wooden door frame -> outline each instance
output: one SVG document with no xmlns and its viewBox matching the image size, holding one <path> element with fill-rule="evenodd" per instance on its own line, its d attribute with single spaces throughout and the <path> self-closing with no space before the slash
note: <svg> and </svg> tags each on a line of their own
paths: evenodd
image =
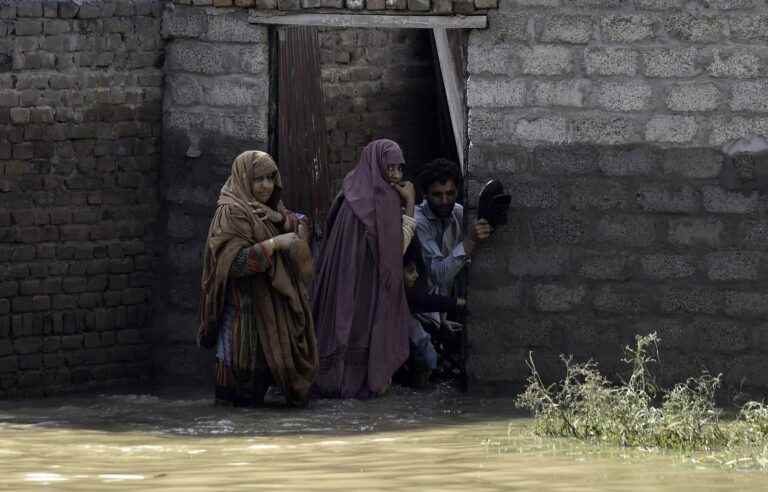
<svg viewBox="0 0 768 492">
<path fill-rule="evenodd" d="M 267 14 L 256 11 L 250 11 L 249 22 L 255 24 L 281 26 L 315 26 L 345 28 L 406 29 L 430 29 L 435 43 L 441 75 L 445 91 L 456 149 L 462 174 L 466 176 L 467 144 L 467 119 L 466 106 L 461 94 L 461 84 L 458 76 L 457 63 L 449 44 L 447 29 L 483 29 L 487 27 L 487 15 L 455 16 L 406 15 L 342 14 L 313 13 L 309 14 Z"/>
</svg>

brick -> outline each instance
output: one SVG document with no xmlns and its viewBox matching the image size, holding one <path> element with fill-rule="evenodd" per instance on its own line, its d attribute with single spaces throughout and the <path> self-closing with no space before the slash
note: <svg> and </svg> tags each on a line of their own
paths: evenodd
<svg viewBox="0 0 768 492">
<path fill-rule="evenodd" d="M 604 40 L 612 43 L 630 43 L 651 40 L 655 38 L 655 22 L 654 17 L 642 14 L 626 15 L 613 14 L 605 16 L 601 20 L 601 26 L 602 35 Z"/>
<path fill-rule="evenodd" d="M 38 337 L 25 337 L 27 338 L 15 339 L 13 343 L 15 352 L 18 354 L 28 354 L 41 352 L 42 346 L 42 338 Z"/>
<path fill-rule="evenodd" d="M 634 50 L 627 48 L 588 48 L 584 50 L 584 64 L 588 75 L 602 75 L 606 76 L 619 75 L 624 75 L 633 76 L 637 74 L 638 68 L 638 54 Z"/>
<path fill-rule="evenodd" d="M 637 193 L 637 202 L 641 209 L 648 212 L 677 213 L 692 214 L 700 211 L 700 200 L 699 193 L 689 186 L 681 186 L 677 187 L 669 186 L 656 186 L 641 187 Z"/>
<path fill-rule="evenodd" d="M 738 191 L 731 192 L 718 187 L 710 186 L 706 186 L 702 188 L 703 205 L 706 211 L 717 213 L 747 214 L 755 212 L 758 204 L 759 196 L 757 191 L 751 192 L 746 194 Z"/>
<path fill-rule="evenodd" d="M 11 90 L 0 90 L 0 107 L 11 107 L 19 105 L 20 99 L 19 93 L 15 91 Z"/>
<path fill-rule="evenodd" d="M 545 82 L 537 82 L 533 84 L 531 94 L 535 105 L 540 106 L 559 106 L 582 107 L 584 104 L 584 95 L 589 89 L 589 82 L 584 80 L 577 80 L 573 81 Z"/>
<path fill-rule="evenodd" d="M 735 111 L 764 112 L 768 112 L 768 80 L 753 81 L 734 82 L 732 86 L 732 98 L 730 104 L 731 109 Z"/>
<path fill-rule="evenodd" d="M 624 215 L 610 217 L 604 217 L 598 222 L 597 229 L 597 236 L 598 240 L 613 243 L 624 246 L 633 247 L 645 247 L 651 245 L 656 240 L 655 223 L 653 218 L 644 216 Z"/>
<path fill-rule="evenodd" d="M 647 109 L 653 94 L 652 88 L 647 83 L 640 81 L 634 81 L 630 82 L 609 82 L 601 84 L 598 88 L 597 95 L 597 102 L 599 106 L 611 111 L 641 111 Z"/>
<path fill-rule="evenodd" d="M 36 36 L 42 34 L 42 22 L 38 21 L 28 21 L 26 20 L 22 21 L 20 20 L 15 23 L 15 32 L 17 36 Z"/>
<path fill-rule="evenodd" d="M 467 92 L 467 103 L 469 107 L 517 107 L 525 105 L 526 86 L 525 81 L 510 79 L 486 79 L 473 76 L 469 78 Z"/>
<path fill-rule="evenodd" d="M 430 0 L 408 0 L 408 9 L 412 11 L 429 11 L 431 7 Z"/>
<path fill-rule="evenodd" d="M 682 13 L 669 16 L 665 19 L 665 26 L 667 31 L 672 38 L 683 41 L 698 43 L 714 43 L 720 41 L 723 37 L 726 26 L 726 20 L 719 15 L 708 15 L 698 13 L 694 15 L 687 13 Z"/>
<path fill-rule="evenodd" d="M 534 45 L 532 48 L 524 47 L 520 49 L 519 55 L 522 61 L 522 72 L 527 75 L 564 75 L 572 72 L 573 68 L 573 63 L 571 51 L 565 47 L 554 45 Z"/>
<path fill-rule="evenodd" d="M 591 17 L 585 16 L 554 15 L 546 17 L 541 36 L 541 40 L 546 43 L 559 43 L 586 44 L 591 40 L 593 27 Z"/>
<path fill-rule="evenodd" d="M 713 61 L 707 67 L 707 71 L 711 76 L 721 78 L 735 78 L 739 79 L 754 78 L 759 74 L 761 63 L 760 57 L 754 53 L 743 49 L 734 51 L 726 50 L 715 48 L 713 51 Z"/>
<path fill-rule="evenodd" d="M 758 278 L 758 270 L 761 257 L 760 253 L 750 252 L 720 252 L 708 254 L 705 258 L 708 270 L 707 273 L 710 279 L 716 281 L 755 280 Z"/>
<path fill-rule="evenodd" d="M 585 299 L 587 290 L 583 285 L 575 286 L 570 286 L 554 284 L 538 284 L 533 287 L 532 292 L 534 307 L 541 312 L 568 312 L 580 306 Z"/>
<path fill-rule="evenodd" d="M 723 157 L 721 153 L 714 149 L 704 148 L 687 148 L 685 149 L 668 149 L 663 151 L 662 166 L 664 173 L 678 175 L 686 178 L 701 179 L 714 178 L 719 175 L 723 166 Z"/>
<path fill-rule="evenodd" d="M 646 125 L 645 136 L 646 140 L 652 142 L 684 143 L 691 142 L 698 132 L 698 125 L 695 118 L 685 116 L 663 115 L 656 115 L 651 118 Z"/>
<path fill-rule="evenodd" d="M 660 78 L 691 77 L 699 74 L 699 70 L 696 64 L 696 60 L 698 52 L 696 48 L 658 48 L 644 51 L 642 55 L 644 63 L 644 75 L 649 77 Z"/>
<path fill-rule="evenodd" d="M 30 110 L 27 108 L 10 108 L 10 114 L 11 122 L 15 124 L 26 124 L 30 122 Z"/>
<path fill-rule="evenodd" d="M 498 0 L 475 0 L 475 8 L 480 10 L 489 9 L 494 9 L 498 8 Z"/>
<path fill-rule="evenodd" d="M 694 257 L 682 255 L 657 254 L 641 256 L 640 262 L 644 276 L 658 280 L 686 278 L 691 277 L 696 271 L 696 263 Z"/>
<path fill-rule="evenodd" d="M 724 228 L 723 224 L 719 219 L 711 218 L 682 218 L 680 219 L 670 219 L 668 229 L 668 237 L 671 244 L 683 246 L 699 246 L 716 247 L 720 244 Z"/>
</svg>

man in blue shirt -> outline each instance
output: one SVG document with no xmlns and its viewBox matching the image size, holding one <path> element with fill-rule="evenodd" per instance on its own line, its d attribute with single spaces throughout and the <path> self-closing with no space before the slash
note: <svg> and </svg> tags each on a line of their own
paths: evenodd
<svg viewBox="0 0 768 492">
<path fill-rule="evenodd" d="M 417 178 L 425 199 L 415 208 L 416 232 L 422 247 L 422 254 L 426 269 L 429 294 L 448 296 L 454 296 L 457 278 L 478 246 L 490 236 L 492 229 L 486 220 L 482 219 L 474 222 L 465 235 L 463 228 L 463 207 L 456 202 L 461 181 L 461 175 L 457 164 L 446 159 L 435 159 L 424 166 Z M 427 315 L 440 324 L 445 323 L 445 313 L 431 313 Z"/>
</svg>

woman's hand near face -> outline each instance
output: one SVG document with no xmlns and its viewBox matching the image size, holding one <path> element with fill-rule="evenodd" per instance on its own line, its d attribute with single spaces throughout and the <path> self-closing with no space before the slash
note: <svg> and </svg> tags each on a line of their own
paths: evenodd
<svg viewBox="0 0 768 492">
<path fill-rule="evenodd" d="M 406 209 L 405 214 L 412 217 L 414 213 L 415 201 L 415 189 L 412 183 L 407 181 L 397 183 L 393 183 L 392 186 L 397 191 L 401 198 L 402 206 Z"/>
<path fill-rule="evenodd" d="M 259 219 L 264 220 L 268 220 L 273 223 L 278 224 L 282 224 L 285 219 L 281 213 L 274 210 L 268 206 L 258 202 L 251 202 L 250 205 L 252 206 L 253 210 Z"/>
</svg>

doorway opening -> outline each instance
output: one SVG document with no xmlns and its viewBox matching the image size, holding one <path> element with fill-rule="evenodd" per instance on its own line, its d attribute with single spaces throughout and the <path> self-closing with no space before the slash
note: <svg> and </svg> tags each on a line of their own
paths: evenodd
<svg viewBox="0 0 768 492">
<path fill-rule="evenodd" d="M 311 216 L 316 240 L 321 238 L 327 210 L 340 189 L 343 178 L 358 162 L 359 154 L 365 145 L 374 139 L 388 138 L 399 143 L 406 159 L 406 179 L 413 179 L 424 164 L 435 158 L 445 158 L 457 163 L 464 174 L 466 153 L 466 103 L 464 99 L 466 35 L 463 29 L 427 28 L 384 28 L 380 26 L 278 25 L 272 29 L 272 92 L 270 100 L 270 150 L 277 158 L 286 186 L 285 200 L 293 209 L 305 211 Z M 433 342 L 441 355 L 443 376 L 458 380 L 465 386 L 466 329 L 441 343 L 433 334 Z M 453 296 L 465 297 L 465 282 L 456 282 L 460 286 Z"/>
</svg>

